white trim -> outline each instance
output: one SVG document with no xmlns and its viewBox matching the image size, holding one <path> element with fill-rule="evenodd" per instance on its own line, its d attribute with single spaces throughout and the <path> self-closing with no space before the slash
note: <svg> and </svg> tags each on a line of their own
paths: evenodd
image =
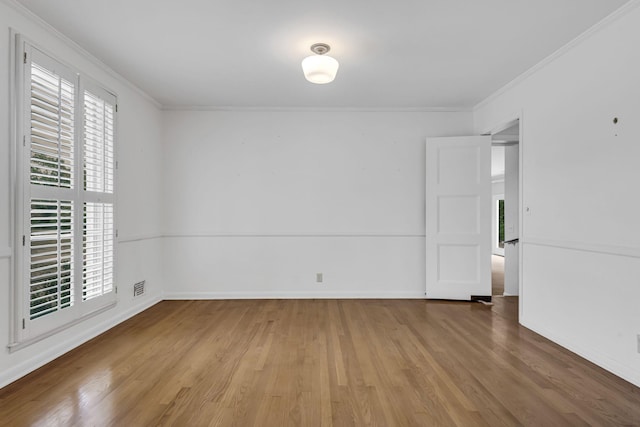
<svg viewBox="0 0 640 427">
<path fill-rule="evenodd" d="M 13 252 L 11 247 L 2 247 L 4 248 L 0 248 L 0 259 L 9 258 L 13 255 Z"/>
<path fill-rule="evenodd" d="M 524 206 L 525 194 L 524 177 L 525 175 L 524 160 L 525 143 L 524 110 L 520 110 L 518 115 L 519 125 L 519 143 L 518 162 L 519 196 L 518 201 L 519 209 L 518 224 L 519 228 L 518 233 L 519 237 L 524 236 Z M 518 293 L 519 291 L 518 305 L 519 319 L 524 318 L 524 264 L 525 260 L 523 255 L 524 251 L 521 245 L 518 254 Z"/>
<path fill-rule="evenodd" d="M 44 29 L 60 40 L 70 48 L 113 78 L 135 92 L 154 105 L 157 109 L 162 109 L 162 104 L 130 81 L 93 55 L 74 41 L 65 35 L 43 19 L 22 4 L 15 0 L 0 0 L 1 1 L 28 19 Z"/>
<path fill-rule="evenodd" d="M 544 327 L 540 327 L 526 318 L 521 318 L 520 322 L 523 326 L 585 359 L 623 379 L 639 387 L 640 387 L 640 370 L 633 366 L 620 363 L 595 348 L 586 348 L 575 343 L 571 338 L 551 332 Z"/>
<path fill-rule="evenodd" d="M 590 38 L 600 31 L 604 29 L 632 11 L 640 5 L 640 0 L 631 0 L 619 8 L 563 46 L 527 70 L 475 105 L 471 110 L 475 112 L 489 104 L 502 95 L 521 83 L 532 75 L 544 68 L 557 59 L 563 56 L 577 46 Z"/>
<path fill-rule="evenodd" d="M 368 291 L 360 292 L 354 291 L 350 292 L 320 291 L 301 292 L 297 291 L 260 291 L 256 292 L 252 291 L 233 292 L 221 291 L 210 291 L 206 292 L 165 292 L 163 296 L 164 300 L 220 300 L 243 299 L 425 299 L 424 291 Z"/>
<path fill-rule="evenodd" d="M 492 145 L 493 143 L 493 137 L 497 134 L 515 126 L 515 125 L 519 123 L 519 118 L 514 118 L 516 119 L 511 119 L 504 121 L 497 125 L 492 128 L 482 135 L 492 135 Z M 519 134 L 514 136 L 519 139 Z M 512 115 L 509 117 L 513 117 L 516 115 Z M 499 145 L 504 145 L 503 143 Z"/>
<path fill-rule="evenodd" d="M 226 106 L 204 105 L 164 105 L 160 108 L 164 111 L 208 111 L 231 112 L 373 112 L 403 112 L 407 113 L 411 112 L 420 113 L 460 113 L 464 112 L 469 113 L 473 112 L 473 109 L 469 107 L 320 107 L 298 106 L 285 107 L 267 106 Z"/>
<path fill-rule="evenodd" d="M 563 249 L 612 255 L 640 258 L 640 247 L 632 247 L 608 245 L 595 243 L 560 240 L 555 240 L 542 237 L 527 237 L 521 240 L 522 244 L 531 245 L 542 246 L 559 248 Z"/>
<path fill-rule="evenodd" d="M 499 200 L 504 200 L 504 193 L 497 194 L 493 194 L 492 197 L 492 255 L 504 257 L 505 253 L 504 247 L 500 248 L 499 245 L 499 212 L 497 204 Z"/>
<path fill-rule="evenodd" d="M 299 233 L 289 232 L 269 233 L 247 232 L 192 232 L 188 233 L 142 234 L 122 237 L 117 239 L 118 243 L 122 244 L 141 241 L 169 238 L 173 239 L 182 238 L 282 238 L 289 238 L 293 237 L 306 238 L 424 238 L 425 234 L 384 233 L 335 233 L 331 232 L 323 233 Z"/>
<path fill-rule="evenodd" d="M 306 238 L 425 238 L 425 234 L 386 233 L 337 233 L 329 232 L 325 233 L 321 232 L 309 233 L 300 232 L 300 233 L 291 232 L 269 233 L 247 232 L 195 232 L 191 233 L 166 233 L 161 237 L 166 238 L 216 238 L 220 237 L 229 238 L 236 238 L 240 237 L 249 238 L 289 238 L 293 237 Z"/>
<path fill-rule="evenodd" d="M 503 117 L 503 120 L 498 122 L 484 132 L 483 135 L 490 135 L 514 126 L 517 121 L 519 124 L 518 137 L 519 135 L 518 165 L 519 193 L 518 200 L 519 209 L 518 218 L 518 233 L 521 242 L 524 234 L 524 207 L 525 193 L 524 178 L 525 174 L 524 165 L 525 138 L 524 115 L 525 117 L 524 108 Z M 518 305 L 519 319 L 524 318 L 524 305 L 523 266 L 525 262 L 522 247 L 518 252 L 518 272 L 519 298 Z"/>
<path fill-rule="evenodd" d="M 165 237 L 160 234 L 154 234 L 150 233 L 148 234 L 143 234 L 133 235 L 122 237 L 117 239 L 117 243 L 121 244 L 135 242 L 150 240 L 159 239 Z"/>
<path fill-rule="evenodd" d="M 70 323 L 65 323 L 53 329 L 50 329 L 43 333 L 27 340 L 15 342 L 8 345 L 9 352 L 12 353 L 55 335 L 87 320 L 111 309 L 116 306 L 117 303 L 114 299 L 114 301 L 98 309 L 80 317 L 73 319 Z"/>
<path fill-rule="evenodd" d="M 113 318 L 108 319 L 101 323 L 73 337 L 50 348 L 46 351 L 22 362 L 10 369 L 0 373 L 0 388 L 5 386 L 59 357 L 84 343 L 109 330 L 121 323 L 162 301 L 162 297 L 158 296 L 157 297 L 141 303 Z"/>
</svg>

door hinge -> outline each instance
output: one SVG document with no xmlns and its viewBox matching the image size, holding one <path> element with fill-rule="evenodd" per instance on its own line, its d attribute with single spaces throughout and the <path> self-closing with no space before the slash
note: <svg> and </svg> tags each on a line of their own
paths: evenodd
<svg viewBox="0 0 640 427">
<path fill-rule="evenodd" d="M 117 228 L 115 231 L 115 236 L 117 239 L 119 235 L 119 231 Z"/>
<path fill-rule="evenodd" d="M 26 246 L 26 237 L 24 234 L 22 237 L 22 242 L 23 246 Z"/>
<path fill-rule="evenodd" d="M 115 291 L 116 295 L 118 292 L 118 288 L 119 287 L 115 286 Z"/>
<path fill-rule="evenodd" d="M 23 147 L 26 146 L 26 135 L 23 135 Z"/>
<path fill-rule="evenodd" d="M 27 52 L 25 52 L 27 51 L 23 52 L 23 63 L 26 64 L 27 62 Z"/>
<path fill-rule="evenodd" d="M 24 317 L 22 320 L 22 329 L 26 329 L 26 323 Z"/>
<path fill-rule="evenodd" d="M 118 110 L 118 104 L 116 104 L 115 107 L 115 111 L 117 114 Z"/>
</svg>

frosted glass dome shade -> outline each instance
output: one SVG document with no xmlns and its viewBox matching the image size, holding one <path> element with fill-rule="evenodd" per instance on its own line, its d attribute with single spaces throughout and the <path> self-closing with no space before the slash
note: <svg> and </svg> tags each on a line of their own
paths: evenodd
<svg viewBox="0 0 640 427">
<path fill-rule="evenodd" d="M 303 59 L 302 64 L 303 71 L 306 79 L 311 82 L 317 84 L 324 84 L 332 82 L 335 78 L 339 65 L 338 61 L 329 56 L 323 55 L 313 55 Z"/>
</svg>

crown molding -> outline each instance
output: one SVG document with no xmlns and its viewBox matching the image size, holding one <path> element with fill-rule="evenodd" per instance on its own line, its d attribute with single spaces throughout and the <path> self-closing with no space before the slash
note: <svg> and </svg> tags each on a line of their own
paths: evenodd
<svg viewBox="0 0 640 427">
<path fill-rule="evenodd" d="M 163 105 L 154 98 L 96 57 L 81 46 L 23 5 L 16 0 L 0 0 L 0 1 L 13 9 L 57 38 L 74 51 L 90 62 L 98 67 L 110 76 L 119 82 L 135 92 L 151 103 L 157 108 L 162 109 Z"/>
<path fill-rule="evenodd" d="M 631 0 L 591 27 L 544 59 L 521 74 L 474 106 L 471 111 L 475 112 L 489 104 L 502 95 L 521 83 L 529 77 L 564 55 L 599 32 L 634 10 L 640 5 L 640 0 Z"/>
<path fill-rule="evenodd" d="M 414 233 L 384 232 L 354 232 L 350 233 L 330 232 L 250 232 L 233 231 L 227 232 L 204 231 L 196 231 L 192 232 L 168 232 L 163 234 L 161 238 L 172 239 L 211 238 L 424 238 L 425 234 L 420 232 Z"/>
<path fill-rule="evenodd" d="M 471 113 L 473 109 L 465 107 L 322 107 L 296 106 L 285 107 L 253 106 L 236 106 L 192 105 L 163 105 L 161 110 L 168 111 L 205 111 L 228 112 L 369 112 L 374 113 L 378 112 L 391 113 Z"/>
</svg>

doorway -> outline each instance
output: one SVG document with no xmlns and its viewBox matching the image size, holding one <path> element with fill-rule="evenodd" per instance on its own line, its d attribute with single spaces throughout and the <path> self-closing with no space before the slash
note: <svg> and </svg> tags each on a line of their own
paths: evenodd
<svg viewBox="0 0 640 427">
<path fill-rule="evenodd" d="M 520 212 L 519 191 L 520 183 L 519 160 L 520 126 L 519 120 L 514 120 L 491 133 L 492 139 L 492 194 L 493 198 L 492 221 L 493 246 L 492 255 L 492 296 L 519 296 L 519 224 Z"/>
</svg>

